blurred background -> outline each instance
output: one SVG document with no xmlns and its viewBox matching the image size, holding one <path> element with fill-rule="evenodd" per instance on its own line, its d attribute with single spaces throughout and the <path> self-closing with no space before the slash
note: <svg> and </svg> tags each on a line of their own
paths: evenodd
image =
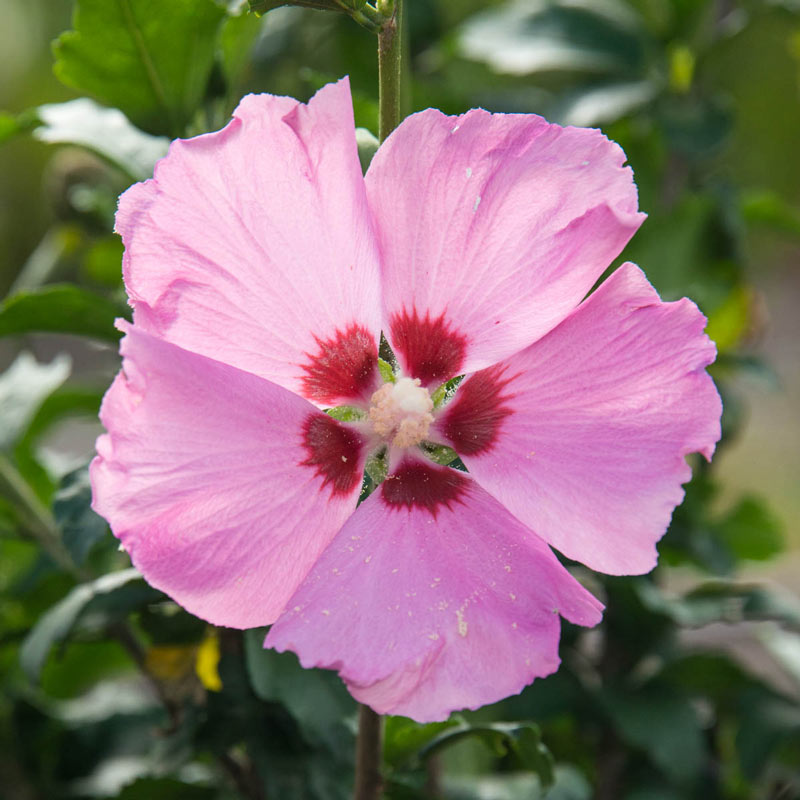
<svg viewBox="0 0 800 800">
<path fill-rule="evenodd" d="M 478 105 L 493 111 L 536 112 L 563 124 L 599 127 L 628 153 L 648 219 L 621 258 L 640 264 L 666 300 L 689 296 L 702 307 L 721 355 L 712 371 L 725 401 L 724 437 L 711 467 L 700 465 L 660 549 L 660 565 L 651 577 L 618 579 L 581 575 L 609 608 L 603 625 L 586 635 L 565 625 L 562 670 L 502 704 L 431 727 L 390 718 L 385 753 L 388 797 L 620 799 L 800 798 L 800 270 L 800 1 L 782 0 L 407 0 L 405 113 L 433 106 L 455 115 Z M 141 582 L 91 509 L 86 466 L 93 452 L 99 401 L 118 366 L 113 318 L 127 313 L 120 277 L 121 244 L 112 232 L 116 198 L 131 182 L 147 178 L 169 139 L 220 128 L 244 92 L 265 91 L 308 99 L 323 83 L 350 74 L 358 126 L 377 132 L 376 37 L 342 14 L 281 6 L 257 18 L 242 2 L 124 0 L 0 0 L 0 538 L 0 796 L 7 798 L 339 798 L 350 794 L 354 705 L 333 674 L 301 671 L 292 657 L 261 652 L 262 632 L 214 631 Z M 155 98 L 131 40 L 130 15 L 143 22 L 141 34 L 165 77 L 166 97 Z"/>
</svg>

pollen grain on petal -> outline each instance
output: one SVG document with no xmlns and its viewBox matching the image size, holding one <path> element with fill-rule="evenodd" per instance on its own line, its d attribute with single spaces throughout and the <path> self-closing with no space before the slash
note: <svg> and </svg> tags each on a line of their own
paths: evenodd
<svg viewBox="0 0 800 800">
<path fill-rule="evenodd" d="M 360 484 L 362 476 L 361 456 L 364 446 L 364 440 L 357 431 L 321 413 L 311 413 L 303 428 L 303 445 L 308 457 L 301 464 L 315 469 L 317 475 L 321 477 L 323 487 L 330 485 L 333 494 L 345 495 L 351 492 Z"/>
<path fill-rule="evenodd" d="M 412 377 L 420 380 L 423 386 L 440 383 L 459 374 L 466 356 L 468 342 L 466 336 L 458 331 L 443 314 L 433 318 L 427 312 L 422 318 L 415 309 L 411 312 L 406 309 L 392 315 L 390 322 L 391 344 L 402 360 L 407 371 Z"/>
<path fill-rule="evenodd" d="M 303 366 L 306 373 L 302 380 L 302 394 L 315 402 L 333 404 L 343 401 L 364 400 L 375 390 L 378 380 L 377 360 L 378 356 L 377 344 L 372 334 L 362 326 L 352 324 L 343 330 L 338 330 L 328 339 L 315 338 L 318 347 L 316 353 L 307 353 L 307 361 Z"/>
<path fill-rule="evenodd" d="M 441 506 L 451 510 L 454 503 L 458 503 L 469 489 L 469 479 L 456 470 L 412 460 L 407 460 L 402 462 L 381 486 L 381 496 L 384 503 L 393 509 L 425 509 L 435 518 Z"/>
<path fill-rule="evenodd" d="M 504 419 L 514 412 L 506 403 L 514 396 L 505 391 L 513 377 L 505 377 L 505 370 L 503 366 L 496 365 L 476 373 L 461 384 L 453 400 L 447 408 L 439 427 L 459 455 L 473 456 L 489 450 L 496 442 Z"/>
</svg>

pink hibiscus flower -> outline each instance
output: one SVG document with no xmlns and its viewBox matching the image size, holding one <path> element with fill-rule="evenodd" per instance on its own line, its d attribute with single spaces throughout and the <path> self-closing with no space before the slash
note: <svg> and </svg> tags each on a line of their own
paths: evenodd
<svg viewBox="0 0 800 800">
<path fill-rule="evenodd" d="M 581 626 L 596 625 L 603 607 L 560 564 L 550 547 L 597 570 L 615 574 L 643 573 L 655 566 L 656 548 L 691 472 L 683 456 L 698 451 L 710 458 L 719 435 L 720 398 L 704 369 L 716 356 L 697 307 L 688 300 L 663 303 L 637 266 L 624 264 L 584 301 L 587 293 L 641 223 L 635 185 L 621 149 L 595 130 L 558 127 L 535 115 L 505 115 L 476 110 L 455 118 L 430 109 L 407 118 L 379 149 L 364 179 L 359 166 L 348 82 L 324 87 L 306 106 L 286 97 L 247 96 L 223 131 L 173 143 L 151 180 L 135 185 L 122 196 L 116 222 L 125 244 L 124 277 L 135 315 L 122 343 L 123 367 L 106 396 L 100 416 L 106 428 L 91 469 L 95 509 L 105 517 L 146 579 L 193 613 L 215 624 L 243 628 L 272 623 L 265 645 L 295 651 L 303 665 L 337 669 L 355 697 L 377 710 L 429 721 L 500 699 L 558 668 L 559 615 Z M 389 475 L 357 509 L 365 462 L 382 452 Z M 382 331 L 400 366 L 393 382 L 383 382 L 377 359 Z M 443 466 L 428 458 L 429 442 L 453 448 L 469 472 Z M 436 388 L 458 375 L 467 375 L 453 396 L 434 404 Z M 353 406 L 355 419 L 342 423 L 320 408 Z"/>
</svg>

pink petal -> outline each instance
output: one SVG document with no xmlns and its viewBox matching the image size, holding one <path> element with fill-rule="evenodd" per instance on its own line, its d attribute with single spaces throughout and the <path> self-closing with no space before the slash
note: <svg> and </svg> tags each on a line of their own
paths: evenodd
<svg viewBox="0 0 800 800">
<path fill-rule="evenodd" d="M 425 342 L 435 337 L 445 342 L 446 365 L 437 364 L 437 379 L 484 368 L 524 348 L 557 325 L 577 305 L 641 224 L 644 215 L 637 212 L 637 193 L 622 150 L 596 130 L 560 127 L 534 115 L 503 115 L 474 110 L 460 117 L 447 117 L 434 109 L 408 117 L 379 149 L 366 176 L 368 198 L 375 219 L 382 254 L 387 329 L 405 370 L 428 384 Z"/>
<path fill-rule="evenodd" d="M 305 400 L 261 378 L 183 350 L 129 326 L 122 344 L 123 368 L 104 399 L 100 417 L 109 432 L 98 439 L 98 454 L 91 466 L 95 510 L 104 516 L 145 578 L 196 615 L 222 626 L 249 627 L 273 622 L 315 561 L 353 510 L 360 490 L 365 450 L 360 434 L 320 412 Z"/>
<path fill-rule="evenodd" d="M 475 708 L 519 691 L 536 677 L 552 673 L 558 666 L 559 613 L 577 624 L 594 625 L 601 619 L 601 605 L 574 580 L 540 539 L 515 519 L 467 475 L 406 457 L 387 481 L 368 498 L 342 529 L 289 603 L 289 609 L 271 629 L 265 645 L 297 652 L 304 667 L 321 666 L 338 670 L 355 697 L 381 713 L 403 714 L 420 721 L 442 720 L 454 709 Z"/>
<path fill-rule="evenodd" d="M 306 106 L 286 97 L 252 94 L 243 99 L 230 122 L 222 131 L 172 143 L 168 156 L 157 165 L 153 180 L 133 186 L 121 197 L 116 227 L 125 244 L 124 274 L 138 325 L 180 346 L 259 375 L 325 405 L 368 397 L 374 388 L 380 321 L 378 260 L 357 153 L 348 80 L 324 87 Z"/>
<path fill-rule="evenodd" d="M 699 451 L 709 460 L 720 435 L 721 400 L 705 368 L 715 359 L 715 346 L 703 333 L 705 319 L 691 300 L 663 303 L 637 266 L 624 264 L 564 322 L 540 341 L 504 362 L 466 379 L 436 425 L 439 435 L 459 452 L 473 477 L 516 516 L 565 555 L 611 575 L 647 573 L 657 562 L 656 543 L 668 526 L 673 509 L 683 498 L 682 486 L 692 475 L 684 456 Z"/>
</svg>

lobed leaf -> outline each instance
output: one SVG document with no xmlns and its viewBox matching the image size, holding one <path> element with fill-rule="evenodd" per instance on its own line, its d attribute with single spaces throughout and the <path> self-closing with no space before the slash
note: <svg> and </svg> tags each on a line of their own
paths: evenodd
<svg viewBox="0 0 800 800">
<path fill-rule="evenodd" d="M 73 21 L 74 30 L 63 33 L 54 45 L 56 61 L 54 69 L 57 77 L 69 87 L 91 95 L 106 104 L 118 108 L 137 125 L 152 133 L 177 136 L 183 133 L 205 94 L 214 59 L 218 29 L 225 15 L 225 10 L 211 0 L 170 0 L 169 4 L 157 0 L 77 0 Z"/>
</svg>

